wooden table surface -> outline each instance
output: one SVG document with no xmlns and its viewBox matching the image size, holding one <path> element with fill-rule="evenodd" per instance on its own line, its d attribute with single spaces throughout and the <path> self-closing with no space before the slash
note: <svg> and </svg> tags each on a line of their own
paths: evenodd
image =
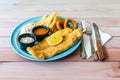
<svg viewBox="0 0 120 80">
<path fill-rule="evenodd" d="M 74 80 L 87 80 L 89 79 L 94 80 L 98 79 L 103 80 L 109 80 L 107 79 L 114 80 L 120 80 L 120 0 L 60 0 L 56 0 L 52 1 L 48 0 L 1 0 L 0 3 L 0 80 L 52 80 L 67 80 L 65 79 Z M 102 62 L 93 62 L 90 60 L 84 60 L 79 57 L 79 50 L 78 48 L 75 52 L 68 56 L 59 60 L 51 62 L 33 62 L 25 59 L 16 54 L 16 53 L 12 48 L 10 42 L 10 38 L 11 34 L 18 24 L 30 18 L 46 14 L 53 14 L 51 13 L 55 11 L 58 12 L 61 16 L 66 17 L 72 18 L 78 22 L 82 21 L 80 20 L 85 20 L 90 22 L 94 22 L 98 24 L 103 32 L 109 33 L 112 37 L 112 39 L 107 42 L 103 47 L 104 47 L 104 54 L 106 55 L 106 59 Z"/>
</svg>

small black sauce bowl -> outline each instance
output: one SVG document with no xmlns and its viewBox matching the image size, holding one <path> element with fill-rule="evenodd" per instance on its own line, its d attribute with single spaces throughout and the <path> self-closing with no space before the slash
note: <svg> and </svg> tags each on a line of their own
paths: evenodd
<svg viewBox="0 0 120 80">
<path fill-rule="evenodd" d="M 34 44 L 36 40 L 36 36 L 33 34 L 29 33 L 25 33 L 18 36 L 18 43 L 21 49 L 26 50 L 27 47 L 32 47 Z M 30 43 L 24 43 L 20 41 L 21 38 L 25 38 L 23 37 L 30 37 L 34 39 L 34 41 Z"/>
<path fill-rule="evenodd" d="M 43 40 L 43 39 L 49 35 L 49 33 L 50 29 L 48 27 L 44 26 L 37 26 L 33 28 L 32 31 L 35 36 L 36 36 L 36 40 L 39 41 Z M 45 34 L 39 35 L 35 34 L 35 30 L 39 29 L 40 28 L 44 28 L 47 32 Z"/>
</svg>

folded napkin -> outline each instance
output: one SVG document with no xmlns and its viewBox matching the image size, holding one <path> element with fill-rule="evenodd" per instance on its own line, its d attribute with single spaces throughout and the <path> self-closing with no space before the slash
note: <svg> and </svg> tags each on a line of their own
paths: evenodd
<svg viewBox="0 0 120 80">
<path fill-rule="evenodd" d="M 91 50 L 90 39 L 89 35 L 88 35 L 84 33 L 83 36 L 83 40 L 86 53 L 88 59 L 89 58 L 90 58 L 92 54 Z M 91 35 L 94 48 L 95 48 L 95 51 L 97 51 L 97 47 L 96 42 L 95 32 L 92 24 L 89 23 L 85 21 L 82 21 L 83 31 L 85 32 L 86 31 L 86 27 L 89 26 L 92 28 L 92 35 Z M 99 29 L 99 31 L 101 39 L 102 45 L 104 45 L 110 38 L 111 40 L 111 35 L 108 34 L 103 32 Z"/>
</svg>

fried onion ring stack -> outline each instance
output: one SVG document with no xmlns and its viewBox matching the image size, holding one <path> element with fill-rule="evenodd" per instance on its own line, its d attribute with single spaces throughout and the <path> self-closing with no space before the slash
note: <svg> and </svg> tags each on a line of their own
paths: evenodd
<svg viewBox="0 0 120 80">
<path fill-rule="evenodd" d="M 76 23 L 73 19 L 68 18 L 65 20 L 64 27 L 65 28 L 70 27 L 70 24 L 68 23 L 72 23 L 73 27 L 71 28 L 76 29 L 77 28 L 77 24 Z"/>
<path fill-rule="evenodd" d="M 60 30 L 66 28 L 71 28 L 76 29 L 77 28 L 77 24 L 73 19 L 67 18 L 68 19 L 63 20 L 65 19 L 58 19 L 56 23 L 56 26 L 58 30 Z M 72 26 L 74 27 L 70 27 L 70 24 L 74 25 Z"/>
</svg>

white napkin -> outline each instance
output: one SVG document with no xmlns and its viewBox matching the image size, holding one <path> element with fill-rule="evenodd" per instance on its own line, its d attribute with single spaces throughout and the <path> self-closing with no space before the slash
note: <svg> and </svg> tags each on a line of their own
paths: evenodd
<svg viewBox="0 0 120 80">
<path fill-rule="evenodd" d="M 88 58 L 90 58 L 92 54 L 91 51 L 90 38 L 87 34 L 84 33 L 83 36 L 83 40 L 84 44 L 87 57 Z M 95 48 L 95 51 L 97 51 L 97 47 L 96 42 L 95 32 L 93 26 L 89 23 L 85 21 L 82 21 L 83 29 L 83 31 L 87 30 L 84 28 L 88 26 L 92 27 L 92 35 L 91 35 L 94 48 Z M 99 31 L 101 39 L 102 45 L 104 45 L 110 38 L 111 40 L 111 35 L 108 34 L 103 32 L 99 29 Z"/>
</svg>

